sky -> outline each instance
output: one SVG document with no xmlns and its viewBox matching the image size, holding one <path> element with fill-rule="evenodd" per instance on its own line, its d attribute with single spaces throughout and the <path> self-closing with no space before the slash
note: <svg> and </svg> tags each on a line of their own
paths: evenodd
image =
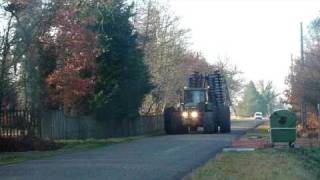
<svg viewBox="0 0 320 180">
<path fill-rule="evenodd" d="M 230 58 L 230 62 L 238 66 L 244 73 L 244 77 L 247 81 L 251 80 L 256 81 L 260 80 L 273 81 L 277 89 L 280 93 L 286 89 L 285 78 L 289 72 L 289 68 L 291 63 L 291 53 L 295 57 L 300 57 L 300 22 L 304 22 L 304 31 L 307 31 L 307 27 L 311 20 L 320 14 L 320 0 L 226 0 L 162 0 L 171 5 L 171 9 L 175 15 L 179 16 L 181 20 L 181 27 L 191 29 L 190 35 L 191 49 L 202 52 L 208 62 L 213 63 L 216 61 L 218 56 Z"/>
</svg>

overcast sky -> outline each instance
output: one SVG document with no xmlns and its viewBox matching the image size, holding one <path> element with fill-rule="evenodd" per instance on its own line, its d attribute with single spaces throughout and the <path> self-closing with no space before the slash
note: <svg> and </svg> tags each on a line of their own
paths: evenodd
<svg viewBox="0 0 320 180">
<path fill-rule="evenodd" d="M 202 52 L 209 62 L 214 62 L 218 55 L 230 57 L 232 63 L 236 64 L 244 73 L 246 79 L 257 81 L 261 79 L 274 81 L 278 90 L 283 91 L 286 87 L 284 82 L 289 70 L 291 55 L 299 56 L 300 40 L 300 22 L 303 21 L 306 29 L 308 23 L 319 14 L 320 6 L 320 0 L 240 0 L 163 0 L 171 5 L 172 11 L 181 18 L 181 22 L 182 26 L 191 30 L 190 35 L 193 49 Z"/>
</svg>

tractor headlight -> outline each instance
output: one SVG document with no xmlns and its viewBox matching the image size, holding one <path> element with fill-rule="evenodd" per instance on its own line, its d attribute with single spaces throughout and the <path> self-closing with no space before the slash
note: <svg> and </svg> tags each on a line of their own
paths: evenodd
<svg viewBox="0 0 320 180">
<path fill-rule="evenodd" d="M 191 111 L 191 117 L 194 118 L 198 118 L 199 115 L 197 111 L 193 111 L 192 113 Z"/>
<path fill-rule="evenodd" d="M 188 112 L 183 112 L 182 115 L 183 118 L 188 118 Z"/>
</svg>

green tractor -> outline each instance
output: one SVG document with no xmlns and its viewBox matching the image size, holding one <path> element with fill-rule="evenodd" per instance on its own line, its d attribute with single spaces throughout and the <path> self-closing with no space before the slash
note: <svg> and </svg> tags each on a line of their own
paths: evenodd
<svg viewBox="0 0 320 180">
<path fill-rule="evenodd" d="M 188 87 L 185 87 L 183 92 L 180 98 L 180 102 L 178 108 L 170 107 L 165 109 L 164 114 L 165 130 L 167 134 L 181 134 L 188 133 L 191 131 L 196 131 L 199 127 L 203 127 L 203 133 L 210 134 L 221 132 L 222 133 L 228 133 L 231 131 L 230 112 L 230 99 L 226 82 L 219 71 L 215 71 L 215 73 L 204 76 L 197 72 L 193 73 L 189 78 Z"/>
</svg>

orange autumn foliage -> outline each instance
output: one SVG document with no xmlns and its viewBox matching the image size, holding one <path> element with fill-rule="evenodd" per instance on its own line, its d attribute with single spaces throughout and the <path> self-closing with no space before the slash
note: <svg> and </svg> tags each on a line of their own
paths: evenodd
<svg viewBox="0 0 320 180">
<path fill-rule="evenodd" d="M 57 47 L 57 68 L 53 73 L 49 75 L 46 81 L 49 93 L 50 101 L 55 104 L 58 104 L 64 107 L 65 112 L 69 114 L 75 110 L 80 109 L 81 104 L 90 97 L 93 93 L 95 82 L 95 75 L 96 67 L 95 60 L 99 53 L 96 34 L 90 31 L 86 27 L 93 22 L 90 18 L 85 19 L 80 19 L 79 16 L 81 9 L 71 7 L 64 9 L 58 11 L 54 21 L 55 28 L 55 33 L 53 37 L 55 46 Z"/>
</svg>

